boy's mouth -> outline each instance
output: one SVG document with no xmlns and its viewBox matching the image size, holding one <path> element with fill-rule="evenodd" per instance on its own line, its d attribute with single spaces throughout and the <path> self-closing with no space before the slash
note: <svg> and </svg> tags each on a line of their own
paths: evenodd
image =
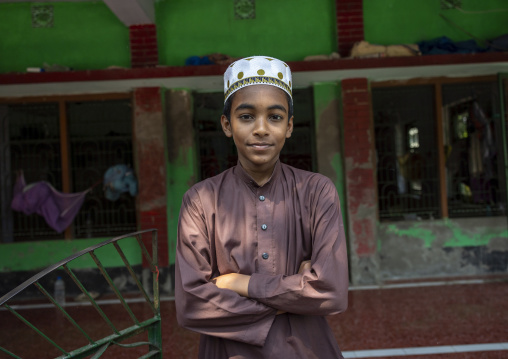
<svg viewBox="0 0 508 359">
<path fill-rule="evenodd" d="M 265 149 L 271 146 L 271 144 L 267 143 L 251 143 L 253 144 L 249 144 L 249 146 L 254 148 L 257 149 Z"/>
</svg>

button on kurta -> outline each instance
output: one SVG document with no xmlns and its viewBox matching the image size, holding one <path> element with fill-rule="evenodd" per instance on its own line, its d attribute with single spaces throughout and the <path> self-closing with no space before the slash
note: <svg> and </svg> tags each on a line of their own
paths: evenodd
<svg viewBox="0 0 508 359">
<path fill-rule="evenodd" d="M 266 260 L 267 259 L 269 258 L 269 254 L 265 252 L 262 254 L 262 258 Z"/>
<path fill-rule="evenodd" d="M 262 224 L 261 227 L 261 228 L 264 232 L 267 228 L 267 225 L 266 224 Z"/>
<path fill-rule="evenodd" d="M 266 200 L 265 199 L 265 198 L 262 194 L 260 197 L 259 195 L 259 200 L 262 201 Z"/>
</svg>

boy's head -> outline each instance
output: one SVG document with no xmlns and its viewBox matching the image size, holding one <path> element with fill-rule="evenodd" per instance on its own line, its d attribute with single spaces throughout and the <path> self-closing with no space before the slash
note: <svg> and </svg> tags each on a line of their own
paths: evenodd
<svg viewBox="0 0 508 359">
<path fill-rule="evenodd" d="M 251 175 L 256 174 L 270 175 L 278 159 L 286 139 L 291 137 L 293 127 L 291 73 L 289 67 L 282 61 L 268 57 L 256 56 L 240 60 L 229 66 L 224 76 L 225 106 L 221 121 L 222 128 L 227 137 L 232 137 L 237 149 L 239 161 L 244 169 Z"/>
<path fill-rule="evenodd" d="M 290 67 L 285 63 L 275 58 L 266 56 L 253 56 L 241 59 L 231 64 L 226 71 L 224 75 L 224 87 L 225 101 L 223 114 L 230 121 L 231 109 L 231 104 L 234 96 L 237 91 L 248 86 L 259 85 L 269 85 L 277 87 L 284 91 L 287 99 L 289 112 L 288 118 L 292 118 L 293 114 L 292 85 L 292 77 Z"/>
</svg>

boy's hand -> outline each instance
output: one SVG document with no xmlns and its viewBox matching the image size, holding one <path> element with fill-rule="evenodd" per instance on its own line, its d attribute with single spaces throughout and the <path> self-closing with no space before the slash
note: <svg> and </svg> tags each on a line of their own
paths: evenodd
<svg viewBox="0 0 508 359">
<path fill-rule="evenodd" d="M 248 297 L 248 289 L 250 278 L 250 276 L 236 273 L 230 273 L 228 274 L 222 275 L 212 279 L 212 283 L 213 283 L 218 287 L 222 289 L 227 289 L 231 290 L 244 297 Z M 311 261 L 307 260 L 302 262 L 299 268 L 298 274 L 300 274 L 306 269 L 311 269 Z M 277 315 L 285 313 L 285 311 L 279 310 L 277 313 Z"/>
<path fill-rule="evenodd" d="M 236 273 L 230 273 L 228 274 L 222 275 L 215 278 L 211 281 L 218 287 L 224 289 L 229 289 L 234 291 L 240 295 L 248 298 L 248 287 L 250 279 L 250 276 Z"/>
<path fill-rule="evenodd" d="M 298 274 L 302 274 L 305 269 L 309 269 L 310 270 L 312 266 L 310 260 L 307 260 L 302 262 L 299 268 Z"/>
</svg>

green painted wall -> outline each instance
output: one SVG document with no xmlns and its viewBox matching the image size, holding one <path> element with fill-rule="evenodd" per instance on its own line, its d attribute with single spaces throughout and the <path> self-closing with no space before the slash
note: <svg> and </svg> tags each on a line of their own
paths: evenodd
<svg viewBox="0 0 508 359">
<path fill-rule="evenodd" d="M 302 60 L 306 55 L 328 54 L 336 50 L 335 0 L 256 1 L 256 19 L 236 20 L 234 13 L 234 2 L 230 0 L 205 1 L 201 0 L 157 0 L 155 6 L 158 35 L 160 64 L 181 66 L 188 56 L 222 53 L 237 57 L 259 54 L 265 54 L 282 58 L 287 61 Z M 77 70 L 106 68 L 110 66 L 130 67 L 129 31 L 101 0 L 84 2 L 20 3 L 0 3 L 0 72 L 25 71 L 27 67 L 41 67 L 44 63 L 68 66 Z M 366 41 L 383 44 L 412 43 L 445 35 L 454 40 L 464 40 L 472 37 L 440 18 L 440 12 L 472 34 L 480 38 L 490 39 L 506 33 L 505 25 L 508 20 L 508 12 L 495 12 L 483 14 L 465 14 L 455 10 L 441 10 L 439 0 L 364 0 L 364 25 Z M 54 28 L 33 28 L 31 22 L 31 5 L 51 4 L 54 8 Z M 462 7 L 470 11 L 508 8 L 506 0 L 462 0 Z"/>
<path fill-rule="evenodd" d="M 102 69 L 112 65 L 130 67 L 129 30 L 116 17 L 102 1 L 66 3 L 62 2 L 44 3 L 6 3 L 0 4 L 0 72 L 25 72 L 27 67 L 42 67 L 45 62 L 51 65 L 56 64 L 70 67 L 77 70 L 90 69 Z M 31 5 L 51 4 L 54 8 L 54 28 L 33 28 L 31 21 Z"/>
<path fill-rule="evenodd" d="M 0 272 L 41 270 L 82 250 L 102 242 L 110 238 L 97 238 L 93 239 L 83 239 L 71 241 L 67 240 L 62 240 L 31 242 L 10 243 L 2 244 L 0 254 Z M 123 267 L 124 264 L 113 245 L 109 245 L 97 250 L 96 254 L 101 262 L 106 267 Z M 141 264 L 141 256 L 137 242 L 134 238 L 127 238 L 120 241 L 119 245 L 126 256 L 131 265 L 137 265 Z M 96 267 L 91 258 L 88 254 L 73 261 L 70 268 L 85 268 Z"/>
<path fill-rule="evenodd" d="M 490 223 L 493 219 L 488 217 L 483 220 L 480 218 L 468 219 L 446 219 L 431 221 L 387 223 L 380 223 L 379 226 L 382 232 L 392 238 L 413 238 L 421 240 L 422 244 L 422 248 L 430 248 L 437 243 L 439 247 L 447 248 L 454 247 L 465 247 L 488 246 L 492 240 L 501 238 L 508 239 L 508 230 L 504 221 L 500 221 L 502 225 L 496 222 L 497 226 Z M 378 245 L 378 249 L 381 250 L 384 238 L 379 238 Z M 473 223 L 473 225 L 467 226 L 468 222 Z M 403 239 L 400 244 L 403 245 Z"/>
<path fill-rule="evenodd" d="M 508 12 L 496 12 L 481 14 L 466 14 L 456 10 L 442 10 L 440 0 L 364 0 L 364 30 L 365 40 L 373 43 L 387 45 L 406 43 L 413 43 L 443 36 L 447 36 L 454 41 L 468 40 L 472 37 L 465 33 L 442 18 L 440 13 L 471 34 L 481 39 L 491 39 L 506 33 L 506 25 L 508 21 Z M 507 0 L 462 0 L 462 9 L 470 11 L 477 11 L 508 8 Z"/>
<path fill-rule="evenodd" d="M 260 0 L 256 1 L 256 19 L 236 20 L 234 14 L 234 1 L 230 0 L 205 1 L 201 0 L 159 0 L 156 5 L 160 63 L 170 65 L 183 65 L 186 58 L 195 55 L 201 56 L 213 53 L 221 53 L 236 57 L 255 55 L 269 55 L 288 61 L 302 60 L 306 55 L 327 54 L 336 51 L 335 0 L 291 0 Z"/>
</svg>

